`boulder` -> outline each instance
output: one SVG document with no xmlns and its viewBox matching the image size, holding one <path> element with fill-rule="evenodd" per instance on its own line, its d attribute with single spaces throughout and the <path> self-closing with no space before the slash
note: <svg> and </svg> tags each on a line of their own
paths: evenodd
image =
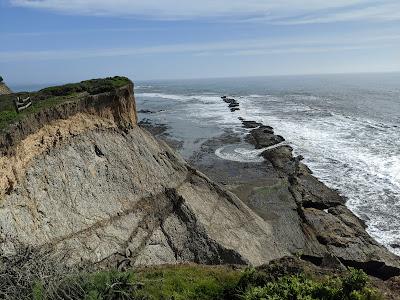
<svg viewBox="0 0 400 300">
<path fill-rule="evenodd" d="M 247 141 L 255 145 L 257 149 L 268 147 L 278 144 L 286 140 L 283 137 L 279 135 L 275 135 L 272 128 L 268 126 L 260 126 L 260 127 L 252 130 L 247 138 Z"/>
</svg>

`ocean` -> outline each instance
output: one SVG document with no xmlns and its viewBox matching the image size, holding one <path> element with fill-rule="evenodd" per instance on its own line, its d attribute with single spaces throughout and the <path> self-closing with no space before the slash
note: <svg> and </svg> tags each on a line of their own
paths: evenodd
<svg viewBox="0 0 400 300">
<path fill-rule="evenodd" d="M 138 110 L 150 110 L 154 113 L 139 113 L 140 118 L 167 125 L 169 134 L 174 138 L 184 141 L 181 153 L 188 160 L 194 152 L 199 150 L 202 142 L 212 137 L 220 135 L 226 130 L 231 130 L 244 136 L 247 132 L 238 117 L 261 122 L 274 128 L 276 133 L 282 135 L 293 148 L 296 154 L 304 155 L 304 161 L 319 179 L 332 188 L 336 189 L 347 198 L 347 206 L 367 224 L 369 234 L 393 252 L 400 255 L 400 181 L 400 74 L 358 74 L 299 76 L 289 76 L 219 79 L 158 81 L 137 82 L 135 88 Z M 243 145 L 227 145 L 222 149 L 217 149 L 216 155 L 224 159 L 249 162 L 262 160 L 258 155 L 261 151 L 254 151 L 251 147 Z M 232 113 L 221 99 L 222 94 L 232 96 L 240 102 L 240 110 Z"/>
</svg>

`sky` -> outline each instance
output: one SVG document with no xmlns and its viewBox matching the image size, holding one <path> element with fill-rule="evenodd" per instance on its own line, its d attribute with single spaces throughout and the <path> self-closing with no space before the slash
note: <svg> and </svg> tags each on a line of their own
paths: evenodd
<svg viewBox="0 0 400 300">
<path fill-rule="evenodd" d="M 400 72 L 400 0 L 394 0 L 275 0 L 60 0 L 0 0 L 0 75 L 11 85 L 59 83 L 116 75 L 123 75 L 135 80 L 200 78 L 311 74 L 377 72 Z"/>
</svg>

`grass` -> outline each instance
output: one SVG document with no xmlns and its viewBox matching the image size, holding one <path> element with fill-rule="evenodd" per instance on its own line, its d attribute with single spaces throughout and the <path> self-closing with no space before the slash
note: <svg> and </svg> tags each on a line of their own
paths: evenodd
<svg viewBox="0 0 400 300">
<path fill-rule="evenodd" d="M 26 93 L 26 92 L 0 96 L 0 130 L 3 130 L 11 124 L 18 122 L 28 115 L 33 114 L 45 108 L 53 107 L 65 102 L 75 100 L 82 96 L 88 95 L 92 95 L 111 91 L 117 88 L 121 87 L 130 83 L 129 78 L 116 76 L 103 79 L 95 79 L 59 86 L 49 87 L 33 93 Z M 31 97 L 32 101 L 32 106 L 23 111 L 18 114 L 15 110 L 13 101 L 18 96 L 22 98 Z"/>
<path fill-rule="evenodd" d="M 377 300 L 382 299 L 375 290 L 371 289 L 368 284 L 368 277 L 363 271 L 351 269 L 341 277 L 333 276 L 314 279 L 303 274 L 275 276 L 270 274 L 264 274 L 254 269 L 239 270 L 228 267 L 218 267 L 194 265 L 179 265 L 149 268 L 141 270 L 125 272 L 111 271 L 106 271 L 72 277 L 65 280 L 58 286 L 56 293 L 51 296 L 46 296 L 46 290 L 44 286 L 37 282 L 32 287 L 32 298 L 36 300 L 59 299 L 73 299 L 98 300 L 115 299 L 150 300 L 154 299 L 195 300 L 227 299 L 238 300 L 318 300 Z"/>
<path fill-rule="evenodd" d="M 143 283 L 143 289 L 137 294 L 149 297 L 146 299 L 173 299 L 177 300 L 192 299 L 223 299 L 226 291 L 234 288 L 238 283 L 242 273 L 228 268 L 220 267 L 192 266 L 174 266 L 172 267 L 142 271 L 136 274 L 138 280 Z"/>
</svg>

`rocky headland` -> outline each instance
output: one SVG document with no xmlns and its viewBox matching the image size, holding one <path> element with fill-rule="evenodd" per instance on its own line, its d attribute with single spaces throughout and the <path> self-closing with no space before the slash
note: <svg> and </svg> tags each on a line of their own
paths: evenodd
<svg viewBox="0 0 400 300">
<path fill-rule="evenodd" d="M 248 265 L 259 266 L 287 256 L 300 258 L 321 268 L 335 268 L 356 267 L 381 280 L 393 279 L 400 275 L 400 259 L 375 241 L 366 233 L 364 223 L 346 208 L 344 198 L 314 177 L 310 169 L 301 162 L 302 157 L 293 155 L 293 149 L 266 124 L 241 119 L 243 126 L 250 131 L 245 140 L 257 149 L 262 149 L 263 162 L 249 163 L 222 160 L 215 156 L 215 149 L 239 139 L 235 133 L 228 131 L 223 135 L 204 142 L 200 150 L 187 162 L 165 142 L 170 142 L 172 147 L 179 148 L 180 143 L 172 139 L 168 140 L 164 125 L 151 124 L 148 120 L 138 124 L 133 83 L 126 79 L 116 78 L 78 84 L 72 88 L 58 87 L 32 94 L 33 106 L 13 119 L 5 119 L 9 114 L 3 114 L 0 142 L 0 257 L 10 260 L 23 248 L 45 249 L 50 256 L 63 257 L 62 263 L 68 265 L 90 265 L 96 268 L 113 268 L 128 269 L 134 267 L 183 263 Z M 239 108 L 239 101 L 223 96 L 232 114 Z M 0 100 L 1 113 L 10 108 L 11 98 L 3 96 Z"/>
</svg>

